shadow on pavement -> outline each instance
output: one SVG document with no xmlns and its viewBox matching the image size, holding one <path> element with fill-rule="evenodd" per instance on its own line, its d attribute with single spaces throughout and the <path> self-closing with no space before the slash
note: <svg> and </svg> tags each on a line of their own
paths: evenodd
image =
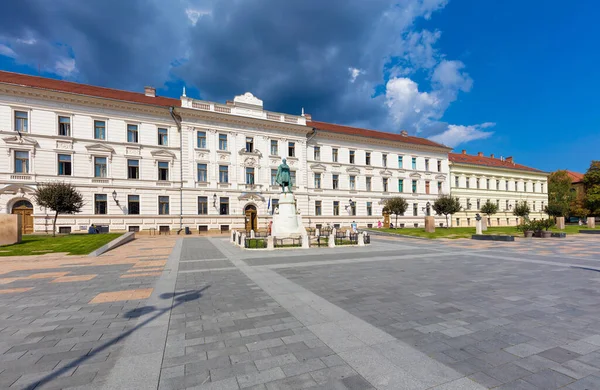
<svg viewBox="0 0 600 390">
<path fill-rule="evenodd" d="M 210 288 L 210 284 L 198 290 L 194 290 L 175 293 L 162 293 L 159 297 L 164 300 L 174 298 L 174 302 L 170 307 L 159 309 L 154 306 L 146 306 L 128 311 L 123 316 L 126 318 L 138 318 L 142 316 L 156 311 L 155 314 L 137 325 L 133 328 L 108 341 L 104 344 L 91 350 L 87 355 L 81 357 L 56 371 L 54 371 L 46 376 L 27 386 L 25 389 L 32 390 L 39 386 L 46 384 L 71 369 L 79 365 L 111 346 L 127 337 L 142 327 L 153 321 L 165 313 L 182 304 L 191 301 L 201 298 L 202 292 Z"/>
</svg>

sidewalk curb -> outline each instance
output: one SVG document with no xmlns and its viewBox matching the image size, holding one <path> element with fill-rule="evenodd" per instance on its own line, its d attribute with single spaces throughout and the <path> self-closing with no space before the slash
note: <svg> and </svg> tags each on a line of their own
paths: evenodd
<svg viewBox="0 0 600 390">
<path fill-rule="evenodd" d="M 87 256 L 92 257 L 96 257 L 101 255 L 104 253 L 116 248 L 129 242 L 135 239 L 135 232 L 127 232 L 92 252 Z"/>
</svg>

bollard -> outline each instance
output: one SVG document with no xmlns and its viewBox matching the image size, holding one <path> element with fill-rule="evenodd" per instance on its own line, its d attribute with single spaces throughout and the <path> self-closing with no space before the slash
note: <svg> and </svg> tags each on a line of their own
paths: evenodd
<svg viewBox="0 0 600 390">
<path fill-rule="evenodd" d="M 302 237 L 301 235 L 302 244 L 302 248 L 310 248 L 310 240 L 308 235 L 303 235 Z"/>
<path fill-rule="evenodd" d="M 335 234 L 330 234 L 329 238 L 328 239 L 328 247 L 332 248 L 335 247 Z M 334 230 L 335 232 L 335 229 Z"/>
<path fill-rule="evenodd" d="M 250 238 L 254 239 L 255 237 L 255 232 L 256 231 L 252 230 L 250 232 Z"/>
<path fill-rule="evenodd" d="M 364 237 L 364 233 L 362 232 L 358 234 L 358 246 L 365 246 Z"/>
<path fill-rule="evenodd" d="M 267 239 L 267 250 L 274 250 L 274 237 L 272 236 L 268 236 Z"/>
</svg>

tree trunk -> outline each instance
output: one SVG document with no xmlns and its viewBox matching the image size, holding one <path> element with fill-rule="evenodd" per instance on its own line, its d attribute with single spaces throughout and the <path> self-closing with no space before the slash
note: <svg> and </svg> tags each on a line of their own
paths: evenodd
<svg viewBox="0 0 600 390">
<path fill-rule="evenodd" d="M 397 229 L 398 225 L 397 221 L 398 215 L 397 213 L 396 216 L 395 220 L 396 222 L 394 228 Z"/>
<path fill-rule="evenodd" d="M 448 219 L 448 214 L 445 215 L 446 221 L 446 228 L 449 228 Z"/>
<path fill-rule="evenodd" d="M 56 223 L 58 215 L 58 211 L 56 211 L 55 216 L 53 222 L 53 237 L 55 237 L 56 233 Z"/>
</svg>

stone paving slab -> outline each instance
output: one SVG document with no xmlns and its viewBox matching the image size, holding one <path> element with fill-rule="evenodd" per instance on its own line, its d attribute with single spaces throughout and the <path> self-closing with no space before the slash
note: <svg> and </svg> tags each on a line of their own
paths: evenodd
<svg viewBox="0 0 600 390">
<path fill-rule="evenodd" d="M 1 283 L 5 293 L 0 298 L 0 388 L 19 389 L 99 388 L 115 364 L 124 344 L 124 338 L 132 330 L 137 319 L 137 312 L 153 290 L 157 277 L 142 275 L 124 279 L 119 277 L 147 259 L 170 252 L 176 239 L 161 240 L 162 248 L 154 248 L 157 240 L 143 237 L 98 257 L 49 255 L 21 257 L 5 257 L 0 260 Z M 147 249 L 142 257 L 130 258 L 142 249 Z"/>
</svg>

